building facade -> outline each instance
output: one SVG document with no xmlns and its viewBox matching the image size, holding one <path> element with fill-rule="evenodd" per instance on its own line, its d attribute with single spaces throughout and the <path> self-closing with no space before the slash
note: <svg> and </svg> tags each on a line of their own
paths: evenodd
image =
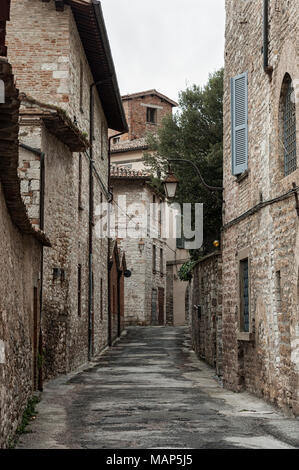
<svg viewBox="0 0 299 470">
<path fill-rule="evenodd" d="M 166 241 L 163 237 L 163 219 L 162 208 L 164 200 L 163 196 L 155 191 L 150 185 L 150 176 L 143 172 L 113 167 L 111 173 L 111 183 L 114 197 L 115 233 L 119 246 L 126 254 L 126 261 L 128 268 L 131 272 L 131 276 L 125 279 L 125 322 L 126 326 L 136 325 L 141 326 L 158 325 L 162 326 L 166 324 Z"/>
<path fill-rule="evenodd" d="M 48 379 L 76 368 L 98 353 L 110 343 L 109 306 L 108 300 L 109 286 L 108 268 L 110 252 L 108 238 L 99 238 L 95 229 L 98 221 L 101 204 L 111 199 L 108 183 L 109 169 L 108 146 L 108 127 L 120 132 L 127 130 L 125 119 L 100 3 L 94 0 L 83 2 L 75 0 L 64 2 L 32 0 L 12 0 L 11 5 L 11 22 L 7 32 L 9 55 L 21 93 L 20 130 L 19 138 L 20 146 L 19 175 L 21 179 L 22 195 L 32 223 L 39 227 L 40 219 L 52 242 L 52 248 L 43 250 L 43 298 L 42 321 L 44 378 Z"/>
<path fill-rule="evenodd" d="M 299 413 L 299 230 L 298 188 L 299 184 L 298 155 L 299 111 L 298 98 L 298 65 L 299 37 L 298 30 L 299 6 L 297 1 L 254 1 L 226 0 L 225 86 L 224 91 L 224 202 L 223 257 L 223 378 L 225 387 L 237 391 L 245 389 L 257 394 L 295 414 Z"/>
<path fill-rule="evenodd" d="M 111 161 L 114 166 L 143 173 L 149 170 L 145 168 L 144 161 L 144 152 L 148 150 L 147 134 L 155 134 L 161 126 L 164 118 L 168 116 L 172 113 L 173 108 L 178 107 L 177 103 L 154 89 L 146 91 L 123 96 L 122 99 L 129 129 L 129 131 L 121 136 L 113 137 L 114 133 L 110 132 L 111 140 Z M 167 264 L 166 271 L 162 276 L 166 275 L 166 286 L 164 286 L 166 294 L 165 318 L 166 324 L 179 326 L 186 324 L 185 311 L 185 292 L 187 287 L 187 283 L 180 280 L 178 275 L 180 267 L 189 259 L 189 253 L 184 248 L 182 240 L 178 239 L 170 226 L 170 233 L 165 245 L 165 255 Z M 155 304 L 155 292 L 153 303 Z M 138 251 L 136 255 L 138 258 Z"/>
<path fill-rule="evenodd" d="M 19 150 L 18 146 L 19 112 L 20 103 L 11 66 L 6 58 L 5 34 L 6 22 L 9 18 L 9 2 L 1 2 L 0 11 L 0 83 L 1 89 L 0 118 L 0 265 L 2 276 L 0 287 L 0 448 L 7 447 L 18 425 L 29 398 L 38 385 L 39 373 L 38 362 L 40 331 L 41 262 L 41 255 L 43 246 L 49 246 L 50 242 L 43 232 L 33 226 L 29 219 L 22 198 L 18 170 Z"/>
</svg>

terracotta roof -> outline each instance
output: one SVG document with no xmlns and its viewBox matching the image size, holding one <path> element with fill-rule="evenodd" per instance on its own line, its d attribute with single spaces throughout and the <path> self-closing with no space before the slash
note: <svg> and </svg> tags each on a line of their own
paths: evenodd
<svg viewBox="0 0 299 470">
<path fill-rule="evenodd" d="M 111 153 L 122 153 L 130 151 L 141 150 L 147 150 L 148 146 L 145 138 L 142 138 L 138 139 L 122 141 L 121 141 L 114 145 L 112 140 L 112 144 Z"/>
<path fill-rule="evenodd" d="M 72 10 L 77 27 L 95 83 L 106 81 L 103 83 L 98 83 L 97 88 L 108 124 L 109 128 L 125 133 L 128 129 L 120 93 L 107 32 L 103 15 L 100 1 L 96 0 L 84 1 L 86 0 L 60 0 L 55 2 L 57 11 L 63 11 L 65 5 L 69 5 Z"/>
<path fill-rule="evenodd" d="M 18 95 L 18 91 L 15 87 L 11 67 L 5 59 L 0 59 L 0 79 L 4 81 L 5 85 L 5 95 L 6 100 L 5 104 L 0 104 L 0 179 L 9 214 L 13 222 L 19 229 L 22 233 L 34 236 L 39 242 L 46 246 L 51 246 L 50 242 L 44 233 L 38 229 L 34 228 L 29 219 L 26 208 L 21 195 L 20 186 L 20 180 L 18 176 L 19 152 L 19 144 L 18 140 L 19 126 L 19 109 L 20 103 Z"/>
<path fill-rule="evenodd" d="M 122 167 L 112 166 L 110 171 L 110 175 L 112 179 L 138 179 L 148 181 L 151 179 L 151 175 L 147 172 L 142 170 L 134 170 Z"/>
<path fill-rule="evenodd" d="M 178 105 L 178 103 L 177 103 L 166 96 L 158 92 L 157 90 L 153 89 L 151 90 L 149 90 L 141 92 L 130 94 L 129 94 L 122 96 L 122 100 L 124 101 L 141 97 L 148 96 L 158 96 L 158 97 L 172 105 L 173 107 L 177 107 Z"/>
</svg>

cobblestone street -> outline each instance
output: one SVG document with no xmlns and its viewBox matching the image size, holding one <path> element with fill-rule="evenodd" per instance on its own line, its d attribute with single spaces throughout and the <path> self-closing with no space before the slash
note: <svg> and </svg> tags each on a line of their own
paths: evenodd
<svg viewBox="0 0 299 470">
<path fill-rule="evenodd" d="M 22 436 L 17 448 L 85 449 L 134 448 L 193 448 L 197 449 L 228 448 L 270 448 L 274 449 L 299 448 L 299 420 L 285 417 L 276 409 L 248 393 L 236 394 L 223 389 L 214 377 L 214 371 L 198 359 L 191 349 L 187 328 L 130 328 L 117 345 L 80 371 L 47 383 L 39 406 L 37 418 L 29 428 L 29 433 Z"/>
</svg>

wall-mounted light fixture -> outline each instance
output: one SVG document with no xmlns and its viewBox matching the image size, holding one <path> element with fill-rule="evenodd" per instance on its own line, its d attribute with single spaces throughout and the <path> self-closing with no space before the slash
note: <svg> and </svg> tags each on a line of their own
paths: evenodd
<svg viewBox="0 0 299 470">
<path fill-rule="evenodd" d="M 143 239 L 141 239 L 138 244 L 138 247 L 141 255 L 143 252 L 145 247 L 145 243 L 144 243 Z"/>
</svg>

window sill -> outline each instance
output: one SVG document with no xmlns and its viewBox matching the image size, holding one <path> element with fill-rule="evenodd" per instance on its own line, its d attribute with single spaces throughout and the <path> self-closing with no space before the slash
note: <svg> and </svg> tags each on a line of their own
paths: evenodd
<svg viewBox="0 0 299 470">
<path fill-rule="evenodd" d="M 243 181 L 247 178 L 248 178 L 249 174 L 249 170 L 245 170 L 241 175 L 236 176 L 236 181 L 237 183 L 241 183 Z"/>
<path fill-rule="evenodd" d="M 253 333 L 242 332 L 238 332 L 237 335 L 237 341 L 249 342 L 253 342 L 254 341 L 254 337 Z"/>
</svg>

